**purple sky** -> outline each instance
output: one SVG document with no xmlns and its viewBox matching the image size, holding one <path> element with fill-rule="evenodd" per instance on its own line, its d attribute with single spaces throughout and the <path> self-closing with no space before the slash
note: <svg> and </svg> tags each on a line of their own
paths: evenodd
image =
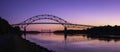
<svg viewBox="0 0 120 52">
<path fill-rule="evenodd" d="M 0 16 L 4 18 L 10 22 L 8 23 L 18 23 L 24 21 L 24 20 L 36 15 L 45 14 L 51 14 L 57 16 L 66 20 L 69 22 L 74 23 L 81 24 L 98 25 L 120 25 L 120 0 L 0 0 Z"/>
</svg>

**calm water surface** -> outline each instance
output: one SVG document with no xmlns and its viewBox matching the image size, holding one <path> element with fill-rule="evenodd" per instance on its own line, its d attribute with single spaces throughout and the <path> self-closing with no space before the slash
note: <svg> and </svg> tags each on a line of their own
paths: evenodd
<svg viewBox="0 0 120 52">
<path fill-rule="evenodd" d="M 87 36 L 86 36 L 83 34 L 78 34 L 72 35 L 64 36 L 64 34 L 60 34 L 46 33 L 43 33 L 39 34 L 30 34 L 26 35 L 26 37 L 23 36 L 23 37 L 32 42 L 37 43 L 35 44 L 40 45 L 54 51 L 59 52 L 120 52 L 120 41 L 116 39 L 114 40 L 115 39 L 105 38 L 92 38 L 94 37 L 91 38 Z"/>
</svg>

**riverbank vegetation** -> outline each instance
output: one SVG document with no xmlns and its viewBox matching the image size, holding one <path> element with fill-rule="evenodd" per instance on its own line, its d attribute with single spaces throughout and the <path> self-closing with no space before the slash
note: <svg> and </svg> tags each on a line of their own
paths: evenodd
<svg viewBox="0 0 120 52">
<path fill-rule="evenodd" d="M 120 35 L 120 26 L 114 25 L 116 26 L 112 26 L 108 25 L 106 26 L 101 26 L 85 29 L 87 30 L 70 30 L 66 31 L 69 35 L 69 32 L 71 34 L 75 33 L 76 34 L 80 33 L 83 34 L 91 34 L 104 35 L 112 35 L 110 34 L 115 35 Z M 55 33 L 63 33 L 64 31 L 58 31 L 60 30 L 53 32 Z"/>
<path fill-rule="evenodd" d="M 22 32 L 18 26 L 13 27 L 4 19 L 0 17 L 0 52 L 54 52 L 52 51 L 47 49 L 39 45 L 36 45 L 36 44 L 29 41 L 25 39 L 24 39 L 21 37 L 22 33 Z M 34 33 L 38 33 L 36 32 L 31 32 Z"/>
<path fill-rule="evenodd" d="M 16 34 L 21 32 L 19 27 L 17 26 L 13 27 L 9 24 L 7 20 L 6 20 L 1 17 L 0 18 L 0 33 L 1 35 L 6 34 L 12 33 L 16 33 Z"/>
</svg>

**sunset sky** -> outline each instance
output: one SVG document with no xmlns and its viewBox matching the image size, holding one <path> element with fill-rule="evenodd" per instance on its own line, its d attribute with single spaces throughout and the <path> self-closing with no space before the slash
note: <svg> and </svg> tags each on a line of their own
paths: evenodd
<svg viewBox="0 0 120 52">
<path fill-rule="evenodd" d="M 45 14 L 49 14 L 57 16 L 69 22 L 78 24 L 95 25 L 120 25 L 120 0 L 0 0 L 0 16 L 9 21 L 10 24 L 19 23 L 23 21 L 24 21 L 24 20 L 37 15 Z"/>
</svg>

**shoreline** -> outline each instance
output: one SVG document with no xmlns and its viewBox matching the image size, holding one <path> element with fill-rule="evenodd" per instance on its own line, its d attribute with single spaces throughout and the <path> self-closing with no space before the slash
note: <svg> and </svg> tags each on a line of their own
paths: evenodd
<svg viewBox="0 0 120 52">
<path fill-rule="evenodd" d="M 48 50 L 48 49 L 41 46 L 37 45 L 34 43 L 24 39 L 22 37 L 15 35 L 2 35 L 4 36 L 0 36 L 1 38 L 0 37 L 0 42 L 3 42 L 1 43 L 0 44 L 0 52 L 54 52 L 52 50 Z"/>
</svg>

